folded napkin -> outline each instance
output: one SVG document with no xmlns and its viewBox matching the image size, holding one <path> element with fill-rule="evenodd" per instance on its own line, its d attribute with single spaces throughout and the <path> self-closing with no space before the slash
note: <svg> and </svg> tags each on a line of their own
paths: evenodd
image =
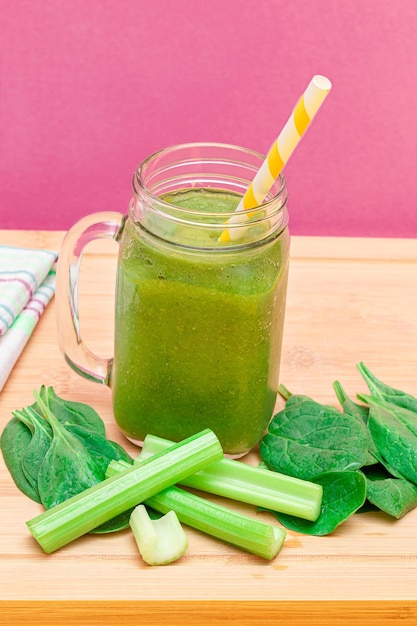
<svg viewBox="0 0 417 626">
<path fill-rule="evenodd" d="M 42 314 L 55 292 L 55 274 L 57 255 L 54 251 L 22 248 L 0 245 L 0 392 L 9 375 L 33 331 Z"/>
</svg>

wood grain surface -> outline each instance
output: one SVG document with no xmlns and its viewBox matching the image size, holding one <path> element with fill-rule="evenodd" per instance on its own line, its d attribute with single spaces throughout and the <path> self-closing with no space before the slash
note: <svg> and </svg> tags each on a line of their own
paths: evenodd
<svg viewBox="0 0 417 626">
<path fill-rule="evenodd" d="M 363 624 L 383 626 L 390 624 L 417 623 L 417 509 L 398 521 L 378 512 L 355 515 L 329 536 L 319 538 L 289 532 L 281 553 L 270 563 L 188 528 L 189 550 L 180 561 L 165 567 L 149 567 L 142 562 L 130 531 L 104 536 L 86 536 L 51 555 L 45 555 L 29 533 L 24 523 L 42 510 L 17 490 L 0 458 L 0 624 L 89 624 L 162 624 L 167 625 L 210 624 L 283 624 L 298 625 Z M 367 390 L 355 366 L 361 360 L 382 380 L 417 396 L 417 244 L 415 240 L 293 237 L 292 254 L 280 381 L 293 392 L 307 394 L 319 401 L 338 406 L 331 386 L 338 378 L 350 396 Z M 49 306 L 0 395 L 0 429 L 11 418 L 11 411 L 32 403 L 32 391 L 42 384 L 52 385 L 61 397 L 91 404 L 103 416 L 109 437 L 122 443 L 133 455 L 138 451 L 122 437 L 113 421 L 110 389 L 81 379 L 67 366 L 57 347 L 53 301 Z M 87 249 L 83 259 L 79 295 L 82 334 L 89 348 L 103 356 L 112 356 L 113 328 L 113 299 L 117 246 L 111 242 L 100 242 Z M 63 232 L 0 231 L 0 243 L 60 250 Z M 226 501 L 227 506 L 277 524 L 272 515 L 261 513 L 246 505 Z M 256 449 L 243 460 L 255 464 L 260 460 Z"/>
</svg>

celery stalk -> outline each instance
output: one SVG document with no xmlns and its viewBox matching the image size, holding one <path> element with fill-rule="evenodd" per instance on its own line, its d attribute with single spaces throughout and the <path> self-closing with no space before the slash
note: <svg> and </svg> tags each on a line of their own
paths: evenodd
<svg viewBox="0 0 417 626">
<path fill-rule="evenodd" d="M 316 520 L 321 513 L 322 493 L 322 486 L 308 481 L 299 479 L 258 467 L 251 466 L 240 461 L 228 459 L 222 459 L 179 481 L 182 485 L 240 501 L 264 508 L 288 514 L 312 521 Z M 135 463 L 140 462 L 169 447 L 173 443 L 149 434 L 145 439 L 141 453 Z"/>
<path fill-rule="evenodd" d="M 282 547 L 286 534 L 286 530 L 273 525 L 233 511 L 177 487 L 170 487 L 145 500 L 145 504 L 162 513 L 166 513 L 171 510 L 175 512 L 180 521 L 192 527 L 261 557 L 270 560 L 276 556 Z"/>
<path fill-rule="evenodd" d="M 146 505 L 161 513 L 174 511 L 180 521 L 190 526 L 259 556 L 268 559 L 274 558 L 281 548 L 287 533 L 281 528 L 230 510 L 225 507 L 211 502 L 177 487 L 172 486 L 145 500 Z M 111 461 L 107 471 L 108 475 L 113 475 L 125 469 L 126 461 Z"/>
<path fill-rule="evenodd" d="M 117 474 L 127 469 L 132 468 L 132 464 L 125 461 L 125 460 L 120 459 L 118 460 L 112 460 L 109 464 L 107 468 L 105 476 L 108 478 Z M 139 463 L 135 463 L 135 466 L 139 466 Z"/>
<path fill-rule="evenodd" d="M 181 525 L 175 512 L 171 510 L 158 519 L 151 519 L 145 506 L 140 503 L 133 511 L 130 517 L 130 526 L 134 535 L 139 551 L 144 561 L 150 565 L 164 565 L 173 562 L 185 554 L 188 546 L 188 539 Z"/>
<path fill-rule="evenodd" d="M 28 521 L 27 527 L 46 553 L 51 553 L 133 506 L 137 505 L 161 490 L 183 479 L 188 475 L 197 471 L 207 464 L 214 462 L 223 456 L 222 448 L 215 434 L 208 429 L 186 439 L 155 455 L 140 465 L 134 465 L 94 486 L 89 488 Z"/>
</svg>

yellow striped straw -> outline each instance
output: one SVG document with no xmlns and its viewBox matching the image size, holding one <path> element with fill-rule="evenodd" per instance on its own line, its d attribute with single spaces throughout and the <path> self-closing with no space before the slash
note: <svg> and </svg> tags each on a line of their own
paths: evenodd
<svg viewBox="0 0 417 626">
<path fill-rule="evenodd" d="M 241 223 L 246 221 L 255 214 L 247 210 L 259 206 L 263 201 L 286 164 L 331 89 L 332 85 L 329 79 L 321 75 L 315 75 L 300 98 L 292 113 L 272 147 L 235 211 L 236 214 L 229 219 L 228 224 Z M 219 241 L 225 243 L 241 238 L 245 229 L 239 228 L 237 229 L 225 229 L 219 237 Z"/>
</svg>

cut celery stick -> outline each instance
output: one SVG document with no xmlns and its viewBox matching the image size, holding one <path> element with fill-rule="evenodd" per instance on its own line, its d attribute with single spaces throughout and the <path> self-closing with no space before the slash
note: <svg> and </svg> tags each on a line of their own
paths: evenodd
<svg viewBox="0 0 417 626">
<path fill-rule="evenodd" d="M 286 530 L 233 511 L 223 506 L 211 502 L 177 487 L 168 487 L 145 501 L 146 505 L 162 513 L 169 511 L 175 511 L 180 521 L 206 533 L 266 559 L 273 559 L 279 552 L 286 536 Z M 124 470 L 125 461 L 111 461 L 106 473 L 111 476 Z"/>
<path fill-rule="evenodd" d="M 158 519 L 152 519 L 150 518 L 145 506 L 141 504 L 135 508 L 130 517 L 130 526 L 134 535 L 139 551 L 144 561 L 150 565 L 164 565 L 172 562 L 178 559 L 185 554 L 188 546 L 188 539 L 181 525 L 175 512 L 171 510 Z"/>
<path fill-rule="evenodd" d="M 202 498 L 177 487 L 171 486 L 145 501 L 146 505 L 161 513 L 165 513 L 170 510 L 175 511 L 180 521 L 188 525 L 266 559 L 272 559 L 280 551 L 287 532 L 281 528 L 272 525 L 232 511 L 223 506 L 212 503 Z M 127 464 L 124 460 L 110 462 L 107 471 L 107 475 L 111 476 L 125 470 Z"/>
<path fill-rule="evenodd" d="M 142 502 L 159 491 L 175 483 L 208 464 L 223 457 L 222 447 L 212 430 L 207 429 L 172 446 L 164 452 L 155 455 L 150 459 L 139 465 L 134 465 L 61 503 L 27 522 L 30 531 L 46 553 L 51 553 L 126 510 Z"/>
<path fill-rule="evenodd" d="M 108 478 L 125 470 L 132 467 L 132 464 L 129 463 L 121 459 L 119 460 L 112 460 L 109 464 L 107 468 L 105 476 Z M 134 465 L 138 465 L 140 464 L 136 464 Z"/>
<path fill-rule="evenodd" d="M 145 504 L 162 513 L 166 513 L 171 510 L 175 512 L 180 521 L 192 527 L 261 557 L 270 560 L 276 556 L 282 547 L 286 534 L 286 530 L 273 525 L 233 511 L 204 499 L 177 487 L 170 487 L 145 500 Z"/>
<path fill-rule="evenodd" d="M 315 521 L 321 513 L 322 493 L 322 486 L 314 483 L 285 475 L 266 469 L 252 466 L 240 461 L 228 459 L 222 459 L 179 481 L 182 485 L 240 501 L 264 508 L 285 513 L 311 521 Z M 172 445 L 172 442 L 149 434 L 145 439 L 142 450 L 136 463 L 142 462 Z"/>
</svg>

